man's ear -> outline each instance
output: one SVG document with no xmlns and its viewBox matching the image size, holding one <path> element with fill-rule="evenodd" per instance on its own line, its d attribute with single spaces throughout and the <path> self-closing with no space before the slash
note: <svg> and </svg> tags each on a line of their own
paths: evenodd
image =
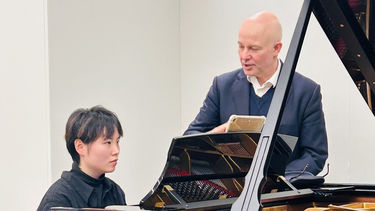
<svg viewBox="0 0 375 211">
<path fill-rule="evenodd" d="M 279 54 L 282 47 L 282 43 L 280 42 L 276 42 L 274 46 L 274 50 L 273 48 L 274 52 L 273 50 L 274 56 L 277 56 Z"/>
<path fill-rule="evenodd" d="M 74 142 L 75 149 L 77 153 L 81 156 L 83 156 L 86 152 L 86 143 L 85 145 L 81 139 L 76 139 Z"/>
</svg>

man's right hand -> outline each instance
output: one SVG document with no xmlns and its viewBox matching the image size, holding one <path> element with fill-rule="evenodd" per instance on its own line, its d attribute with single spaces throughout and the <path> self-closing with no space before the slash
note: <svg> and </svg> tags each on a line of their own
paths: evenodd
<svg viewBox="0 0 375 211">
<path fill-rule="evenodd" d="M 215 129 L 210 130 L 209 133 L 221 133 L 225 132 L 227 127 L 228 127 L 228 122 L 227 122 L 223 124 L 214 128 Z"/>
</svg>

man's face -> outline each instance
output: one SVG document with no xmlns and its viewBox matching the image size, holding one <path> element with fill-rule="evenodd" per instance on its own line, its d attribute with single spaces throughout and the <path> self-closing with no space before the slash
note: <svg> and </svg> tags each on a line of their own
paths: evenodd
<svg viewBox="0 0 375 211">
<path fill-rule="evenodd" d="M 120 150 L 119 143 L 120 136 L 118 132 L 117 127 L 114 132 L 112 138 L 108 139 L 103 135 L 98 138 L 94 141 L 88 144 L 85 144 L 85 155 L 81 156 L 80 165 L 85 165 L 86 169 L 88 169 L 92 175 L 97 175 L 99 176 L 105 173 L 113 172 L 117 163 Z"/>
<path fill-rule="evenodd" d="M 254 76 L 258 78 L 262 78 L 267 77 L 275 71 L 273 68 L 272 68 L 275 56 L 276 56 L 273 43 L 269 41 L 267 37 L 267 33 L 263 32 L 265 31 L 257 28 L 254 29 L 250 26 L 245 27 L 247 28 L 242 27 L 239 33 L 238 44 L 238 51 L 241 63 L 244 73 L 248 76 Z"/>
</svg>

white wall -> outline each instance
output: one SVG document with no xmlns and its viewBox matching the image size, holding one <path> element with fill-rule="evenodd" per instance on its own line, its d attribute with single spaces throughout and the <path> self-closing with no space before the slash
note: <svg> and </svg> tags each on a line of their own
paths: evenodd
<svg viewBox="0 0 375 211">
<path fill-rule="evenodd" d="M 66 149 L 63 137 L 65 125 L 68 117 L 73 110 L 80 107 L 89 107 L 100 104 L 117 113 L 124 129 L 124 137 L 121 141 L 120 161 L 115 172 L 109 175 L 124 189 L 129 204 L 139 203 L 140 199 L 146 195 L 156 182 L 164 166 L 170 142 L 173 137 L 180 134 L 180 86 L 179 57 L 179 1 L 171 0 L 109 0 L 104 1 L 100 0 L 49 0 L 50 72 L 51 94 L 52 172 L 53 181 L 59 178 L 62 170 L 69 170 L 72 162 Z"/>
<path fill-rule="evenodd" d="M 1 172 L 0 186 L 1 210 L 36 210 L 45 190 L 50 185 L 49 148 L 49 109 L 47 55 L 47 39 L 46 8 L 44 0 L 13 0 L 13 1 L 0 1 L 0 81 L 0 111 L 1 121 L 0 125 L 1 137 L 0 160 Z"/>
</svg>

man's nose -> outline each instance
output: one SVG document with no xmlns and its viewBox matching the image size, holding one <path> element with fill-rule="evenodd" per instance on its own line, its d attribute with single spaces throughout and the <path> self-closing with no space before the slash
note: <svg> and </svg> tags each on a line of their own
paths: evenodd
<svg viewBox="0 0 375 211">
<path fill-rule="evenodd" d="M 251 59 L 252 57 L 252 56 L 249 50 L 247 49 L 245 49 L 242 53 L 242 58 L 245 59 Z"/>
</svg>

